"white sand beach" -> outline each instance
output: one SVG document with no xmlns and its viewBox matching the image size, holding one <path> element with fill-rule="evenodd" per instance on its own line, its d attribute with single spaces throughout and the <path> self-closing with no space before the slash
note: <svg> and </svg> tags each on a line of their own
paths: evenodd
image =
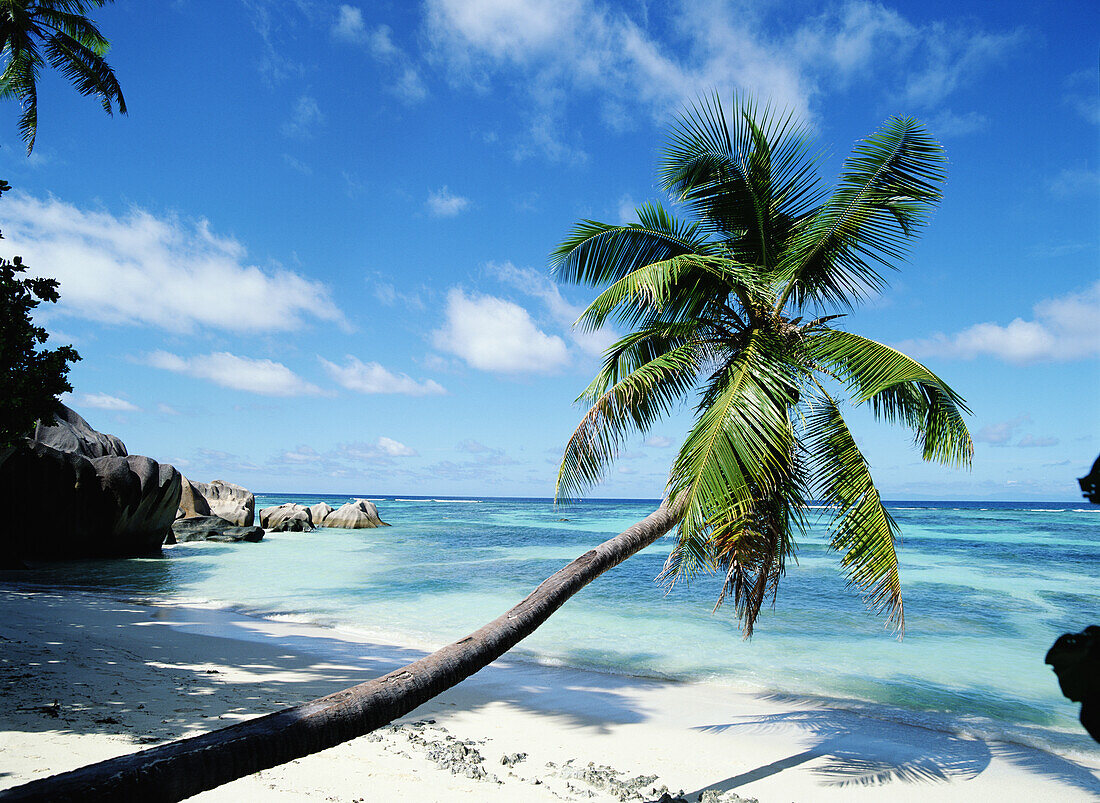
<svg viewBox="0 0 1100 803">
<path fill-rule="evenodd" d="M 654 800 L 666 789 L 694 801 L 707 788 L 717 792 L 710 799 L 758 798 L 762 803 L 798 801 L 1067 801 L 1096 799 L 1100 792 L 1100 751 L 1062 756 L 1031 747 L 953 734 L 868 713 L 859 706 L 732 691 L 718 686 L 658 682 L 503 659 L 381 732 L 240 780 L 194 798 L 206 801 L 277 800 L 529 801 L 552 800 Z M 424 654 L 420 651 L 370 643 L 353 633 L 197 607 L 140 604 L 96 595 L 0 588 L 0 789 L 285 707 L 385 673 Z"/>
</svg>

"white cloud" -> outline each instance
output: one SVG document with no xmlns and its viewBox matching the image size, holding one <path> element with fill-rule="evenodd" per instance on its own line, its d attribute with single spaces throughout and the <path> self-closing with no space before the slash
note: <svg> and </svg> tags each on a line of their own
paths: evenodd
<svg viewBox="0 0 1100 803">
<path fill-rule="evenodd" d="M 462 358 L 471 366 L 481 370 L 510 373 L 531 372 L 551 372 L 568 362 L 568 352 L 564 341 L 559 337 L 545 334 L 537 327 L 525 309 L 511 302 L 491 296 L 467 296 L 461 288 L 453 288 L 448 295 L 445 325 L 432 334 L 434 347 Z"/>
<path fill-rule="evenodd" d="M 388 437 L 382 436 L 378 438 L 377 445 L 379 450 L 392 457 L 417 456 L 417 451 L 411 448 L 406 445 Z"/>
<path fill-rule="evenodd" d="M 84 211 L 54 198 L 41 200 L 22 194 L 4 197 L 4 234 L 10 251 L 22 255 L 34 274 L 59 279 L 61 299 L 56 312 L 112 324 L 141 324 L 186 334 L 204 326 L 240 332 L 288 331 L 301 328 L 309 317 L 349 328 L 324 285 L 282 268 L 262 269 L 246 262 L 246 248 L 234 239 L 215 235 L 206 219 L 187 224 L 172 216 L 161 218 L 136 208 L 120 218 L 103 211 Z"/>
<path fill-rule="evenodd" d="M 469 199 L 450 192 L 447 187 L 443 186 L 439 190 L 430 192 L 427 199 L 426 204 L 432 215 L 436 217 L 454 217 L 464 211 L 469 205 Z"/>
<path fill-rule="evenodd" d="M 341 366 L 319 357 L 322 365 L 331 378 L 344 388 L 364 394 L 401 394 L 415 396 L 446 394 L 446 390 L 432 379 L 419 382 L 404 374 L 395 374 L 376 362 L 364 363 L 351 355 L 347 355 L 345 365 Z"/>
<path fill-rule="evenodd" d="M 428 93 L 418 69 L 406 52 L 393 41 L 393 31 L 388 25 L 380 25 L 375 28 L 368 27 L 359 8 L 345 4 L 339 7 L 336 20 L 331 30 L 334 39 L 363 46 L 375 60 L 387 66 L 392 77 L 386 84 L 388 90 L 407 103 L 414 103 L 424 99 Z"/>
<path fill-rule="evenodd" d="M 92 394 L 82 394 L 78 399 L 77 403 L 83 406 L 95 409 L 105 410 L 119 412 L 135 412 L 140 411 L 139 407 L 126 400 L 103 393 L 94 393 Z"/>
<path fill-rule="evenodd" d="M 1018 32 L 991 33 L 956 24 L 913 22 L 871 0 L 850 0 L 814 17 L 780 13 L 781 4 L 741 4 L 720 0 L 687 0 L 631 11 L 600 0 L 427 0 L 425 26 L 431 58 L 445 66 L 452 81 L 487 91 L 496 84 L 524 94 L 529 131 L 517 147 L 517 156 L 538 150 L 554 161 L 577 161 L 584 158 L 579 134 L 563 125 L 566 98 L 591 106 L 612 130 L 627 130 L 640 115 L 662 120 L 682 105 L 714 89 L 742 88 L 810 120 L 815 99 L 826 89 L 867 85 L 860 79 L 872 68 L 886 100 L 931 108 L 1009 53 L 1023 38 Z"/>
<path fill-rule="evenodd" d="M 666 448 L 672 445 L 672 439 L 666 436 L 654 435 L 648 438 L 645 442 L 645 445 L 654 448 Z"/>
<path fill-rule="evenodd" d="M 1024 414 L 1012 419 L 984 426 L 973 436 L 973 441 L 1005 446 L 1018 429 L 1031 421 L 1030 415 Z"/>
<path fill-rule="evenodd" d="M 142 362 L 153 367 L 207 380 L 223 387 L 271 396 L 288 396 L 315 395 L 321 393 L 321 389 L 302 379 L 283 364 L 266 359 L 255 359 L 239 356 L 226 352 L 219 352 L 187 358 L 159 350 L 146 355 Z"/>
<path fill-rule="evenodd" d="M 486 266 L 487 271 L 500 281 L 542 301 L 553 320 L 567 332 L 576 346 L 587 354 L 598 357 L 617 340 L 616 332 L 603 328 L 590 332 L 573 326 L 585 309 L 570 303 L 562 295 L 558 286 L 542 273 L 531 268 L 519 268 L 510 262 L 498 263 L 489 262 Z"/>
<path fill-rule="evenodd" d="M 157 406 L 157 410 L 160 414 L 175 416 L 180 415 L 180 411 L 165 403 L 159 403 Z"/>
<path fill-rule="evenodd" d="M 362 12 L 359 8 L 348 5 L 341 5 L 338 10 L 338 15 L 332 29 L 332 35 L 336 38 L 351 42 L 362 41 L 366 36 L 366 27 L 362 16 Z"/>
<path fill-rule="evenodd" d="M 296 138 L 306 138 L 312 136 L 323 122 L 324 117 L 315 99 L 304 95 L 299 97 L 289 120 L 282 125 L 282 133 L 286 136 Z"/>
<path fill-rule="evenodd" d="M 1045 300 L 1035 305 L 1033 321 L 1017 317 L 1005 326 L 991 322 L 979 323 L 953 335 L 938 333 L 927 339 L 906 341 L 897 346 L 903 351 L 919 356 L 936 356 L 961 359 L 972 359 L 979 356 L 992 356 L 1011 363 L 1059 362 L 1100 357 L 1100 281 L 1085 290 L 1059 298 Z"/>
</svg>

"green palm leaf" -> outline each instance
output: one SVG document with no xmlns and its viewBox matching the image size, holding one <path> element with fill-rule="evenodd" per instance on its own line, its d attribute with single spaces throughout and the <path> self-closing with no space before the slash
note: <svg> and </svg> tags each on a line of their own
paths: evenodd
<svg viewBox="0 0 1100 803">
<path fill-rule="evenodd" d="M 629 434 L 646 432 L 653 423 L 668 411 L 694 385 L 700 366 L 699 346 L 695 341 L 689 341 L 660 354 L 611 386 L 597 397 L 568 442 L 560 465 L 555 491 L 555 499 L 573 498 L 600 480 L 607 465 L 614 459 L 623 440 Z M 601 377 L 597 378 L 580 399 L 591 396 Z"/>
<path fill-rule="evenodd" d="M 951 465 L 969 466 L 973 453 L 973 444 L 962 415 L 971 413 L 961 397 L 933 372 L 901 352 L 870 339 L 844 331 L 835 330 L 811 337 L 808 348 L 812 356 L 848 385 L 856 404 L 869 402 L 877 418 L 894 423 L 902 423 L 914 430 L 916 443 L 921 449 L 923 458 Z"/>
<path fill-rule="evenodd" d="M 639 223 L 622 226 L 614 226 L 590 220 L 582 220 L 552 254 L 550 260 L 556 278 L 565 282 L 599 286 L 616 281 L 644 266 L 680 255 L 692 253 L 705 254 L 714 252 L 702 234 L 699 224 L 678 221 L 659 204 L 647 204 L 638 209 Z"/>
<path fill-rule="evenodd" d="M 688 554 L 701 554 L 711 521 L 733 510 L 752 508 L 756 496 L 785 486 L 789 482 L 793 436 L 787 412 L 796 394 L 789 373 L 789 366 L 777 358 L 766 334 L 758 331 L 751 335 L 748 342 L 712 380 L 713 400 L 701 413 L 682 446 L 673 467 L 668 489 L 669 498 L 683 507 L 684 515 L 679 531 L 680 545 L 692 544 Z"/>
<path fill-rule="evenodd" d="M 904 254 L 907 241 L 926 220 L 933 206 L 940 201 L 946 161 L 941 146 L 913 119 L 891 118 L 884 127 L 857 145 L 840 178 L 839 187 L 818 211 L 801 223 L 781 257 L 779 267 L 786 286 L 776 310 L 781 310 L 790 297 L 799 309 L 810 303 L 831 303 L 846 306 L 863 297 L 867 290 L 879 291 L 886 282 L 871 263 L 892 267 Z"/>
<path fill-rule="evenodd" d="M 899 532 L 897 525 L 883 504 L 874 483 L 866 460 L 860 451 L 833 399 L 821 389 L 821 394 L 805 421 L 808 449 L 815 468 L 812 487 L 817 499 L 834 509 L 832 548 L 843 553 L 842 563 L 847 571 L 850 584 L 860 587 L 868 605 L 877 611 L 887 611 L 887 622 L 901 633 L 904 629 L 904 616 L 898 560 L 895 547 Z"/>
<path fill-rule="evenodd" d="M 722 257 L 696 254 L 684 254 L 639 267 L 612 284 L 589 305 L 577 322 L 586 330 L 599 329 L 614 314 L 620 322 L 630 325 L 656 322 L 664 311 L 674 320 L 683 319 L 685 308 L 691 308 L 693 318 L 699 315 L 700 300 L 718 299 L 722 303 L 730 293 L 757 300 L 748 303 L 759 306 L 766 290 L 756 269 Z M 726 287 L 724 294 L 717 288 Z"/>
</svg>

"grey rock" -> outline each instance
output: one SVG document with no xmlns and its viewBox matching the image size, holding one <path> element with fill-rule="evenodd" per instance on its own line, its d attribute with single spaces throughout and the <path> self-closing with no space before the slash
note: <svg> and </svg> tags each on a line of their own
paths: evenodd
<svg viewBox="0 0 1100 803">
<path fill-rule="evenodd" d="M 193 483 L 202 494 L 209 506 L 211 514 L 218 516 L 238 526 L 252 526 L 255 522 L 255 495 L 241 486 L 221 480 L 215 480 L 210 483 Z"/>
<path fill-rule="evenodd" d="M 206 498 L 201 489 L 202 484 L 193 482 L 185 477 L 181 477 L 181 497 L 179 507 L 185 517 L 203 517 L 213 515 Z"/>
<path fill-rule="evenodd" d="M 179 519 L 172 524 L 172 533 L 177 543 L 196 541 L 210 541 L 230 543 L 241 542 L 259 542 L 264 536 L 263 528 L 256 526 L 236 526 L 231 522 L 216 516 L 202 516 Z"/>
<path fill-rule="evenodd" d="M 89 458 L 78 452 L 64 452 L 32 440 L 17 448 L 0 466 L 0 507 L 6 511 L 6 526 L 0 529 L 0 553 L 16 559 L 60 559 L 158 554 L 175 518 L 181 495 L 181 476 L 173 467 L 142 456 L 108 456 Z"/>
<path fill-rule="evenodd" d="M 350 529 L 371 528 L 389 525 L 380 519 L 376 506 L 370 501 L 362 499 L 344 504 L 338 509 L 328 514 L 324 521 L 324 526 L 329 527 Z"/>
<path fill-rule="evenodd" d="M 284 520 L 290 518 L 304 518 L 312 529 L 313 523 L 312 516 L 308 507 L 291 503 L 285 503 L 280 505 L 266 508 L 259 511 L 259 524 L 265 529 L 274 529 Z"/>
<path fill-rule="evenodd" d="M 64 405 L 59 405 L 59 409 L 52 424 L 37 423 L 31 442 L 47 446 L 60 452 L 75 453 L 90 458 L 111 456 L 124 457 L 128 455 L 127 449 L 121 440 L 114 436 L 96 431 L 76 412 Z"/>
<path fill-rule="evenodd" d="M 315 529 L 309 521 L 306 515 L 301 513 L 297 513 L 292 516 L 282 519 L 277 525 L 272 528 L 272 532 L 310 532 Z"/>
<path fill-rule="evenodd" d="M 318 527 L 324 525 L 325 518 L 334 511 L 334 508 L 326 503 L 321 502 L 309 507 L 313 524 Z"/>
</svg>

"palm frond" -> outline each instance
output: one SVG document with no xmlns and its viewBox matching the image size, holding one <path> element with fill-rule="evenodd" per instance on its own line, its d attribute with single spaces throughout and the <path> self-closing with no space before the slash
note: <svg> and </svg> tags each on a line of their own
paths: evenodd
<svg viewBox="0 0 1100 803">
<path fill-rule="evenodd" d="M 923 459 L 958 466 L 969 466 L 973 453 L 973 444 L 963 417 L 970 412 L 963 399 L 939 377 L 924 366 L 897 350 L 868 338 L 837 330 L 810 337 L 808 351 L 837 377 L 847 384 L 856 404 L 869 402 L 877 418 L 893 423 L 901 423 L 911 428 Z"/>
<path fill-rule="evenodd" d="M 694 254 L 684 254 L 640 267 L 612 284 L 592 302 L 576 322 L 586 330 L 599 329 L 614 314 L 620 322 L 630 325 L 654 321 L 667 309 L 674 319 L 686 309 L 690 309 L 692 318 L 698 317 L 699 300 L 721 302 L 732 293 L 741 297 L 763 299 L 766 289 L 756 269 L 723 257 Z"/>
<path fill-rule="evenodd" d="M 714 252 L 713 246 L 708 243 L 698 224 L 678 221 L 659 204 L 648 204 L 638 209 L 639 223 L 617 226 L 583 219 L 551 255 L 550 262 L 556 278 L 563 282 L 601 286 L 617 281 L 641 267 L 684 254 L 706 254 Z"/>
<path fill-rule="evenodd" d="M 732 120 L 728 119 L 718 95 L 700 100 L 683 113 L 672 127 L 659 171 L 663 187 L 688 206 L 708 228 L 732 246 L 736 259 L 756 264 L 766 271 L 774 265 L 778 248 L 792 223 L 820 200 L 815 171 L 816 158 L 810 156 L 807 136 L 791 115 L 774 115 L 770 109 L 759 110 L 750 98 L 735 98 Z"/>
<path fill-rule="evenodd" d="M 843 554 L 842 563 L 847 572 L 850 584 L 860 587 L 867 605 L 876 611 L 887 613 L 887 623 L 900 633 L 905 629 L 899 566 L 895 546 L 899 533 L 896 523 L 883 504 L 871 476 L 868 464 L 851 434 L 835 401 L 821 388 L 820 395 L 805 419 L 807 447 L 815 468 L 811 486 L 817 499 L 834 510 L 831 547 Z"/>
<path fill-rule="evenodd" d="M 643 433 L 687 393 L 695 383 L 699 368 L 699 349 L 696 341 L 689 341 L 666 351 L 633 371 L 609 388 L 596 399 L 568 442 L 559 469 L 555 492 L 555 500 L 573 498 L 600 480 L 607 465 L 614 459 L 623 440 L 629 433 Z"/>
<path fill-rule="evenodd" d="M 892 267 L 904 254 L 907 241 L 925 221 L 941 196 L 946 160 L 941 146 L 913 119 L 891 118 L 882 128 L 858 144 L 847 161 L 837 189 L 817 212 L 802 222 L 780 259 L 779 269 L 786 285 L 777 308 L 779 312 L 790 297 L 799 309 L 810 303 L 852 304 L 870 290 L 878 290 L 886 283 L 871 263 Z"/>
<path fill-rule="evenodd" d="M 796 397 L 787 365 L 777 359 L 763 332 L 756 331 L 713 380 L 719 389 L 713 392 L 713 402 L 704 409 L 689 433 L 675 461 L 669 483 L 668 497 L 685 509 L 678 534 L 681 544 L 704 539 L 710 522 L 725 511 L 750 508 L 759 490 L 767 494 L 789 482 L 793 436 L 787 412 Z"/>
</svg>

